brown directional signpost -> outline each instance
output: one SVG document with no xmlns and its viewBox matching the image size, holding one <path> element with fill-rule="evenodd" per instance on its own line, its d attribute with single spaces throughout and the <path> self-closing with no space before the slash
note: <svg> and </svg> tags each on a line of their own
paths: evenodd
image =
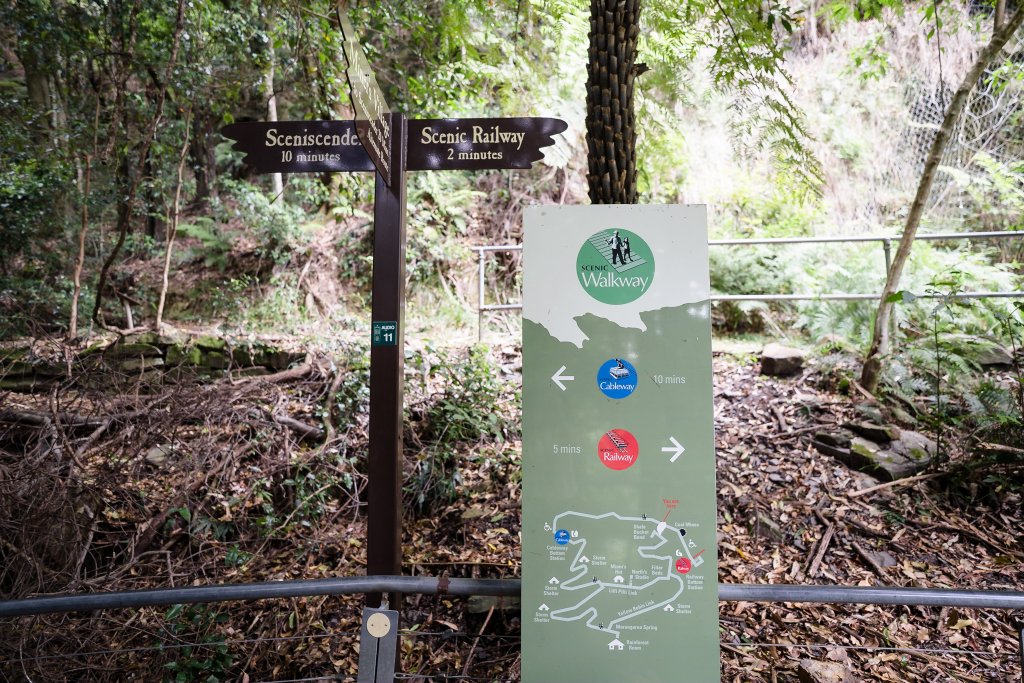
<svg viewBox="0 0 1024 683">
<path fill-rule="evenodd" d="M 245 155 L 243 161 L 259 173 L 376 172 L 371 322 L 370 409 L 368 471 L 367 575 L 401 575 L 401 472 L 404 357 L 404 323 L 406 224 L 406 171 L 447 170 L 526 169 L 543 156 L 541 148 L 554 144 L 553 136 L 564 131 L 568 125 L 559 119 L 536 117 L 409 120 L 389 108 L 348 19 L 339 9 L 351 98 L 355 111 L 355 121 L 244 122 L 228 125 L 221 130 Z M 380 596 L 368 596 L 368 604 L 377 605 Z"/>
</svg>

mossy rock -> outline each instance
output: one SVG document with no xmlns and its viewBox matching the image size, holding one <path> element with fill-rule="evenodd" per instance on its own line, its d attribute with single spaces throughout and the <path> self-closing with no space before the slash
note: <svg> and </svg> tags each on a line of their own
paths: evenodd
<svg viewBox="0 0 1024 683">
<path fill-rule="evenodd" d="M 186 335 L 178 331 L 174 331 L 170 333 L 159 333 L 155 331 L 149 331 L 138 334 L 127 336 L 125 342 L 148 344 L 161 347 L 166 347 L 175 344 L 183 343 L 187 341 Z"/>
<path fill-rule="evenodd" d="M 269 375 L 270 371 L 266 367 L 258 366 L 251 367 L 246 367 L 235 371 L 234 374 L 239 377 L 256 377 Z"/>
<path fill-rule="evenodd" d="M 257 357 L 258 364 L 263 365 L 274 370 L 284 370 L 290 367 L 295 363 L 299 362 L 304 359 L 305 354 L 278 350 L 274 350 Z"/>
<path fill-rule="evenodd" d="M 55 363 L 43 361 L 32 362 L 24 360 L 18 360 L 8 364 L 0 365 L 0 375 L 11 378 L 18 377 L 41 377 L 52 378 L 61 377 L 66 374 L 66 370 L 65 366 Z"/>
<path fill-rule="evenodd" d="M 257 348 L 244 343 L 243 345 L 236 346 L 231 349 L 231 357 L 234 365 L 239 366 L 248 367 L 262 364 L 255 360 L 258 354 Z"/>
<path fill-rule="evenodd" d="M 7 349 L 0 349 L 0 366 L 13 362 L 25 359 L 29 355 L 31 348 L 27 346 L 22 347 L 14 347 Z"/>
<path fill-rule="evenodd" d="M 102 353 L 107 349 L 108 345 L 105 341 L 97 341 L 90 344 L 82 351 L 78 354 L 78 358 L 81 359 L 87 358 Z"/>
<path fill-rule="evenodd" d="M 162 367 L 165 365 L 163 358 L 159 357 L 142 357 L 140 358 L 132 358 L 124 360 L 117 365 L 119 369 L 124 372 L 137 372 Z"/>
<path fill-rule="evenodd" d="M 199 365 L 204 368 L 216 370 L 226 370 L 230 365 L 230 357 L 225 353 L 218 351 L 209 350 L 202 353 L 201 361 Z"/>
<path fill-rule="evenodd" d="M 41 391 L 48 388 L 53 382 L 53 380 L 34 376 L 29 377 L 23 376 L 17 377 L 0 377 L 0 390 L 12 391 L 22 393 L 31 393 Z"/>
<path fill-rule="evenodd" d="M 112 345 L 106 349 L 105 356 L 115 358 L 130 358 L 141 357 L 145 358 L 162 357 L 163 353 L 159 347 L 144 343 L 123 343 Z"/>
<path fill-rule="evenodd" d="M 166 361 L 168 366 L 178 366 L 182 365 L 197 366 L 201 364 L 203 354 L 201 349 L 196 346 L 189 346 L 181 344 L 173 344 L 167 347 L 166 354 Z"/>
<path fill-rule="evenodd" d="M 200 336 L 193 340 L 193 344 L 207 351 L 215 351 L 226 352 L 228 349 L 228 344 L 226 340 L 219 337 L 206 335 L 208 336 Z"/>
</svg>

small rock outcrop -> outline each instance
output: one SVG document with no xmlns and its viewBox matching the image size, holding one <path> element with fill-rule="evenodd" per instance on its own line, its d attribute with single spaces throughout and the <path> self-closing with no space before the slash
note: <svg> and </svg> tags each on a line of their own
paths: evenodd
<svg viewBox="0 0 1024 683">
<path fill-rule="evenodd" d="M 112 342 L 97 342 L 68 358 L 60 361 L 36 353 L 31 344 L 21 347 L 0 349 L 0 389 L 29 393 L 43 391 L 58 382 L 79 381 L 79 370 L 85 370 L 90 384 L 106 377 L 105 383 L 127 378 L 161 381 L 201 377 L 215 377 L 230 371 L 237 376 L 256 376 L 281 371 L 302 360 L 305 354 L 286 351 L 266 343 L 247 340 L 233 342 L 219 337 L 207 336 L 190 337 L 181 333 L 170 335 L 147 332 L 122 338 Z"/>
<path fill-rule="evenodd" d="M 763 350 L 761 358 L 761 374 L 779 377 L 789 377 L 797 374 L 802 370 L 805 357 L 804 352 L 799 349 L 789 347 L 776 343 L 769 343 Z"/>
<path fill-rule="evenodd" d="M 937 446 L 934 441 L 917 432 L 905 430 L 889 425 L 876 425 L 869 423 L 847 423 L 842 431 L 822 431 L 815 434 L 812 444 L 819 452 L 832 456 L 852 469 L 866 473 L 882 481 L 891 481 L 912 476 L 927 468 L 936 454 Z"/>
</svg>

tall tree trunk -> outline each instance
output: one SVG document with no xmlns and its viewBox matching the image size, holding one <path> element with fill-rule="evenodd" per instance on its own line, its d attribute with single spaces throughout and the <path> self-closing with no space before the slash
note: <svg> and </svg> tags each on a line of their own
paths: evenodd
<svg viewBox="0 0 1024 683">
<path fill-rule="evenodd" d="M 52 112 L 51 95 L 48 75 L 41 63 L 36 45 L 27 45 L 20 51 L 19 56 L 25 71 L 25 78 L 28 98 L 33 110 L 33 119 L 32 130 L 36 142 L 41 143 L 47 140 L 51 131 Z"/>
<path fill-rule="evenodd" d="M 169 274 L 173 245 L 179 220 L 181 193 L 183 184 L 184 170 L 189 148 L 190 119 L 191 110 L 186 114 L 185 139 L 181 149 L 178 163 L 174 197 L 171 212 L 166 225 L 165 251 L 160 292 L 156 314 L 155 329 L 159 334 L 163 319 L 163 315 L 169 283 Z"/>
<path fill-rule="evenodd" d="M 155 175 L 152 158 L 152 149 L 144 159 L 143 173 L 145 185 L 144 197 L 146 220 L 145 232 L 146 236 L 152 239 L 156 240 L 158 223 L 157 212 L 158 194 L 155 183 Z"/>
<path fill-rule="evenodd" d="M 276 95 L 274 89 L 275 62 L 273 45 L 271 44 L 269 51 L 268 63 L 267 70 L 264 76 L 264 89 L 267 100 L 267 122 L 278 122 L 277 104 Z M 283 193 L 282 173 L 272 173 L 271 177 L 274 200 L 280 198 Z"/>
<path fill-rule="evenodd" d="M 196 184 L 194 200 L 198 202 L 204 202 L 211 196 L 216 175 L 216 164 L 214 132 L 214 126 L 211 113 L 201 103 L 197 103 L 193 113 L 191 143 L 190 150 L 191 164 Z"/>
<path fill-rule="evenodd" d="M 596 204 L 620 203 L 629 204 L 637 202 L 636 156 L 636 133 L 634 125 L 634 82 L 639 70 L 635 64 L 641 0 L 591 0 L 586 110 L 586 120 L 588 152 L 588 181 L 590 200 Z"/>
<path fill-rule="evenodd" d="M 78 335 L 78 324 L 82 274 L 85 260 L 85 252 L 86 238 L 89 222 L 89 200 L 92 163 L 98 152 L 98 138 L 101 101 L 100 95 L 97 89 L 95 100 L 95 106 L 92 132 L 93 136 L 91 153 L 85 153 L 83 163 L 84 167 L 81 191 L 81 224 L 78 239 L 78 247 L 73 274 L 73 291 L 71 303 L 70 320 L 68 338 L 73 341 Z"/>
<path fill-rule="evenodd" d="M 82 194 L 81 221 L 76 258 L 73 273 L 73 289 L 68 336 L 71 341 L 78 337 L 78 327 L 79 305 L 81 289 L 81 278 L 84 265 L 86 240 L 89 218 L 88 211 L 92 162 L 93 158 L 91 154 L 84 154 L 84 184 Z"/>
<path fill-rule="evenodd" d="M 935 175 L 954 127 L 966 104 L 969 95 L 987 68 L 992 64 L 1008 41 L 1024 21 L 1024 8 L 1017 7 L 1006 23 L 996 23 L 990 41 L 982 50 L 954 94 L 928 154 L 915 196 L 909 211 L 898 247 L 889 270 L 875 317 L 872 339 L 861 373 L 861 385 L 872 394 L 876 390 L 882 366 L 882 361 L 889 351 L 889 323 L 894 303 L 889 299 L 897 290 L 904 267 L 908 258 L 934 181 Z"/>
<path fill-rule="evenodd" d="M 152 145 L 162 117 L 162 112 L 168 89 L 171 84 L 184 25 L 185 0 L 178 0 L 176 21 L 171 50 L 162 86 L 159 91 L 153 118 L 141 146 L 139 166 L 133 179 L 128 171 L 127 156 L 123 158 L 124 163 L 119 165 L 119 181 L 114 182 L 121 193 L 122 199 L 119 203 L 117 222 L 117 239 L 111 252 L 103 263 L 99 275 L 92 314 L 92 320 L 102 327 L 106 327 L 100 316 L 103 296 L 109 272 L 125 241 L 142 173 L 142 167 Z"/>
</svg>

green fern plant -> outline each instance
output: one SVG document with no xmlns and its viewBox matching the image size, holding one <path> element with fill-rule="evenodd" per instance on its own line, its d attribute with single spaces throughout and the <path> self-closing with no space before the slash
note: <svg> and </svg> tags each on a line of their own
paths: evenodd
<svg viewBox="0 0 1024 683">
<path fill-rule="evenodd" d="M 192 223 L 179 223 L 177 229 L 180 234 L 197 239 L 202 245 L 201 254 L 207 267 L 217 267 L 222 273 L 227 265 L 227 257 L 232 247 L 232 241 L 221 232 L 215 220 L 206 216 L 197 216 Z"/>
</svg>

